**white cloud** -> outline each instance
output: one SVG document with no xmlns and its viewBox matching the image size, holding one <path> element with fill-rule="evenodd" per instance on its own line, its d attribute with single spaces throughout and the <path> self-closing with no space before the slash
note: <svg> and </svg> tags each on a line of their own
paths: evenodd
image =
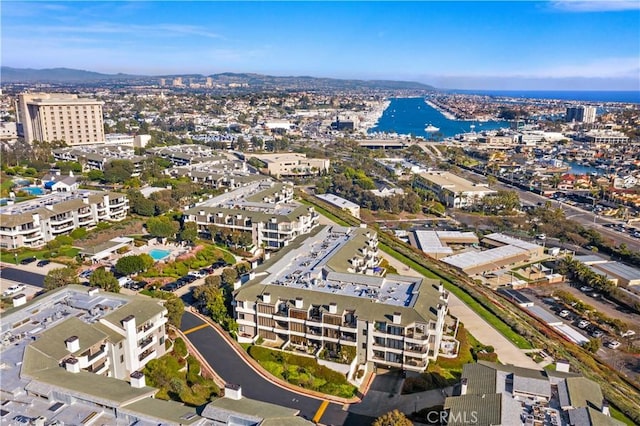
<svg viewBox="0 0 640 426">
<path fill-rule="evenodd" d="M 560 0 L 551 2 L 551 7 L 559 10 L 571 12 L 610 12 L 617 11 L 640 10 L 640 2 L 637 0 L 610 0 L 606 1 L 598 0 L 589 1 L 581 0 Z"/>
</svg>

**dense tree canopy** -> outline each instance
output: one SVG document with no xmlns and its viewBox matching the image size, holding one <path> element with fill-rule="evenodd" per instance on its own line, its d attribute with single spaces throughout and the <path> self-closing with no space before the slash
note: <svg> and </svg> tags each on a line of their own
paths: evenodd
<svg viewBox="0 0 640 426">
<path fill-rule="evenodd" d="M 114 274 L 103 267 L 101 267 L 94 270 L 89 280 L 90 285 L 95 287 L 99 287 L 105 290 L 110 292 L 119 293 L 120 287 L 118 280 L 115 278 Z"/>
<path fill-rule="evenodd" d="M 148 219 L 147 224 L 146 224 L 149 234 L 155 237 L 166 238 L 174 238 L 179 229 L 179 223 L 166 216 L 161 216 Z"/>
<path fill-rule="evenodd" d="M 44 286 L 45 290 L 50 290 L 70 284 L 76 284 L 79 282 L 78 280 L 76 268 L 70 267 L 64 267 L 50 270 L 47 274 L 44 279 Z"/>
</svg>

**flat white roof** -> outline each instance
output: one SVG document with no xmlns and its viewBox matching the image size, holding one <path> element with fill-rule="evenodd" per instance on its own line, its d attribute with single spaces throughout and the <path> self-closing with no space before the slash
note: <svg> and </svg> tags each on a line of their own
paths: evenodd
<svg viewBox="0 0 640 426">
<path fill-rule="evenodd" d="M 541 247 L 539 245 L 532 243 L 500 233 L 492 233 L 484 236 L 484 238 L 499 242 L 504 244 L 513 246 L 521 248 L 527 250 L 537 250 Z"/>
<path fill-rule="evenodd" d="M 485 265 L 501 261 L 513 256 L 526 253 L 525 249 L 509 245 L 507 245 L 480 252 L 476 251 L 470 251 L 446 257 L 442 259 L 442 261 L 458 268 L 463 269 Z"/>
<path fill-rule="evenodd" d="M 570 326 L 563 323 L 559 325 L 553 325 L 551 326 L 560 332 L 560 333 L 564 335 L 570 340 L 579 345 L 589 342 L 589 339 L 579 332 L 575 330 Z"/>
<path fill-rule="evenodd" d="M 613 262 L 600 263 L 592 265 L 592 269 L 600 270 L 608 274 L 611 274 L 629 281 L 636 280 L 640 280 L 640 270 L 615 261 Z"/>
<path fill-rule="evenodd" d="M 343 208 L 359 208 L 359 205 L 350 201 L 333 194 L 316 194 L 316 198 L 317 197 L 334 205 Z"/>
<path fill-rule="evenodd" d="M 497 191 L 489 189 L 487 184 L 476 184 L 466 179 L 445 171 L 428 171 L 426 172 L 420 173 L 420 176 L 440 187 L 446 188 L 457 193 L 460 192 L 472 192 L 493 193 Z"/>
</svg>

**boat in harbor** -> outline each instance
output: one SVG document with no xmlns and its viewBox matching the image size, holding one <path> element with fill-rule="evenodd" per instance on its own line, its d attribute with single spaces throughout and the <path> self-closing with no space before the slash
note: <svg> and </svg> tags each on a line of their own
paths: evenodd
<svg viewBox="0 0 640 426">
<path fill-rule="evenodd" d="M 440 130 L 439 128 L 434 126 L 430 124 L 427 126 L 426 126 L 424 130 L 427 132 L 438 132 Z"/>
</svg>

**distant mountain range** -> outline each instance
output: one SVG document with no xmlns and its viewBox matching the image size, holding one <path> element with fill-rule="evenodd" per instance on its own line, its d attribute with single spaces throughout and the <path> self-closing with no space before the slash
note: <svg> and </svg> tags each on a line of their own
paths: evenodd
<svg viewBox="0 0 640 426">
<path fill-rule="evenodd" d="M 200 79 L 211 77 L 214 84 L 228 85 L 232 83 L 247 84 L 251 88 L 287 90 L 306 89 L 376 89 L 399 90 L 437 90 L 431 86 L 416 82 L 385 80 L 359 80 L 347 79 L 319 78 L 308 76 L 273 76 L 249 73 L 226 73 L 214 74 L 206 76 L 198 74 L 182 74 L 153 76 L 122 74 L 106 74 L 90 71 L 66 68 L 39 69 L 17 68 L 2 66 L 0 70 L 0 82 L 5 83 L 112 83 L 117 82 L 121 83 L 134 82 L 163 78 L 171 79 L 176 77 Z"/>
</svg>

